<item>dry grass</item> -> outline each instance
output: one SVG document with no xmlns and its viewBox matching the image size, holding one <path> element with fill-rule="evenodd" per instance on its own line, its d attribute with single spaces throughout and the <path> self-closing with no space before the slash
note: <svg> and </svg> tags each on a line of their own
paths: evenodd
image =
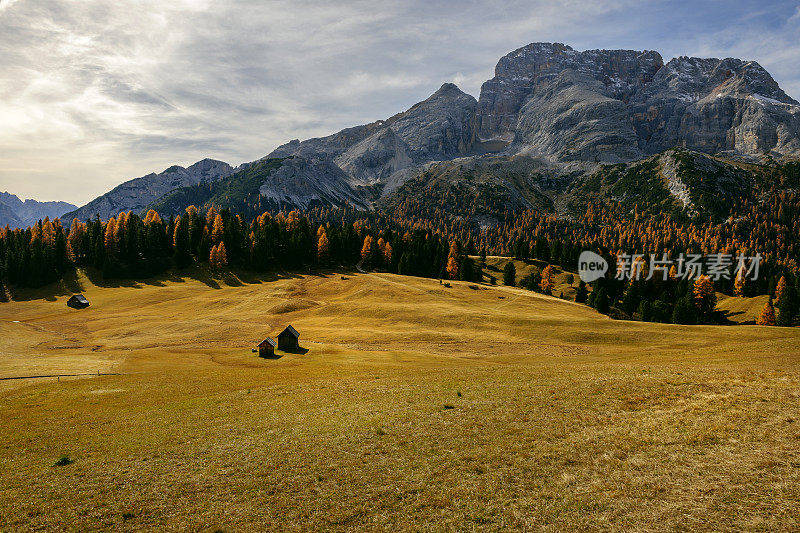
<svg viewBox="0 0 800 533">
<path fill-rule="evenodd" d="M 448 289 L 431 280 L 380 274 L 289 278 L 267 283 L 220 283 L 218 290 L 191 279 L 104 289 L 80 280 L 93 306 L 85 311 L 70 310 L 60 301 L 33 300 L 0 305 L 0 377 L 25 373 L 115 370 L 124 374 L 58 382 L 53 379 L 0 381 L 0 530 L 63 529 L 400 530 L 797 530 L 800 526 L 800 332 L 785 328 L 676 326 L 613 321 L 584 307 L 516 289 L 455 283 Z M 274 335 L 289 322 L 299 329 L 306 354 L 265 361 L 249 350 L 267 334 Z M 64 455 L 73 463 L 53 466 Z"/>
<path fill-rule="evenodd" d="M 769 299 L 768 295 L 760 295 L 752 298 L 742 297 L 728 296 L 721 293 L 717 293 L 718 302 L 717 307 L 726 313 L 728 319 L 733 322 L 740 323 L 755 324 L 756 320 Z"/>
</svg>

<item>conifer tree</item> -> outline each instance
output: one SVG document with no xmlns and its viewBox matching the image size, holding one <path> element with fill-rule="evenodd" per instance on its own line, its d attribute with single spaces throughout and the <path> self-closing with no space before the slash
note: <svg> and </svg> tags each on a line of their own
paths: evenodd
<svg viewBox="0 0 800 533">
<path fill-rule="evenodd" d="M 511 286 L 516 286 L 516 268 L 513 261 L 509 261 L 505 266 L 503 272 L 503 281 L 504 285 Z"/>
<path fill-rule="evenodd" d="M 362 248 L 361 249 L 360 256 L 366 267 L 371 267 L 372 261 L 372 250 L 374 242 L 371 235 L 367 235 L 364 239 Z"/>
<path fill-rule="evenodd" d="M 384 261 L 387 266 L 387 267 L 391 267 L 392 261 L 393 247 L 392 249 L 391 243 L 387 242 L 383 252 L 384 257 Z"/>
<path fill-rule="evenodd" d="M 740 267 L 736 274 L 734 284 L 734 294 L 739 297 L 743 297 L 745 294 L 746 284 L 746 280 L 745 273 L 743 267 Z"/>
<path fill-rule="evenodd" d="M 702 316 L 708 316 L 714 309 L 716 305 L 716 296 L 713 283 L 708 276 L 702 275 L 695 280 L 692 290 L 693 300 L 698 310 Z"/>
<path fill-rule="evenodd" d="M 446 267 L 447 276 L 451 279 L 458 279 L 459 275 L 459 248 L 457 242 L 453 241 L 450 245 Z"/>
<path fill-rule="evenodd" d="M 228 260 L 224 240 L 217 245 L 216 266 L 217 269 L 222 270 L 226 268 L 228 264 Z"/>
<path fill-rule="evenodd" d="M 580 280 L 576 293 L 575 300 L 578 303 L 586 303 L 588 296 L 588 292 L 586 284 L 583 280 Z"/>
<path fill-rule="evenodd" d="M 176 265 L 180 268 L 185 268 L 190 264 L 192 259 L 189 247 L 188 220 L 188 215 L 184 214 L 176 220 L 173 238 Z"/>
<path fill-rule="evenodd" d="M 213 220 L 212 233 L 211 231 L 212 244 L 219 244 L 223 240 L 225 233 L 225 228 L 223 219 L 221 214 L 217 214 Z"/>
<path fill-rule="evenodd" d="M 787 282 L 786 281 L 785 276 L 781 276 L 781 277 L 776 287 L 774 296 L 774 300 L 776 305 L 780 305 L 780 301 L 783 294 L 787 286 Z"/>
<path fill-rule="evenodd" d="M 547 294 L 551 294 L 554 287 L 553 272 L 552 266 L 548 264 L 542 271 L 541 276 L 540 287 L 543 293 Z"/>
<path fill-rule="evenodd" d="M 796 301 L 797 297 L 794 287 L 787 285 L 783 291 L 780 302 L 778 306 L 777 326 L 789 327 L 793 326 L 796 313 L 797 302 Z"/>
<path fill-rule="evenodd" d="M 320 234 L 318 231 L 317 254 L 317 258 L 320 264 L 327 264 L 330 254 L 330 246 L 328 238 L 326 232 L 323 230 Z"/>
<path fill-rule="evenodd" d="M 113 254 L 116 250 L 117 243 L 116 240 L 117 233 L 116 230 L 116 219 L 112 216 L 108 221 L 106 225 L 104 237 L 104 243 L 105 249 L 107 254 Z"/>
<path fill-rule="evenodd" d="M 776 320 L 774 308 L 772 302 L 770 298 L 764 306 L 761 311 L 756 321 L 756 325 L 771 326 L 776 326 Z"/>
</svg>

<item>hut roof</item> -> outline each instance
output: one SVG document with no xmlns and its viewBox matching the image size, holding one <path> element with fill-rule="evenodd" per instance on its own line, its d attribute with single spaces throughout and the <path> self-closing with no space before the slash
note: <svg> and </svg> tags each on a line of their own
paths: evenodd
<svg viewBox="0 0 800 533">
<path fill-rule="evenodd" d="M 281 336 L 288 333 L 289 334 L 296 338 L 299 338 L 299 332 L 292 327 L 294 326 L 289 325 L 278 335 Z"/>
<path fill-rule="evenodd" d="M 81 303 L 88 303 L 88 300 L 81 294 L 76 294 L 71 297 L 71 299 L 75 300 Z"/>
<path fill-rule="evenodd" d="M 264 340 L 256 346 L 261 347 L 266 346 L 268 345 L 273 347 L 273 348 L 277 346 L 277 342 L 273 340 L 274 339 L 267 337 L 269 338 L 264 339 Z"/>
</svg>

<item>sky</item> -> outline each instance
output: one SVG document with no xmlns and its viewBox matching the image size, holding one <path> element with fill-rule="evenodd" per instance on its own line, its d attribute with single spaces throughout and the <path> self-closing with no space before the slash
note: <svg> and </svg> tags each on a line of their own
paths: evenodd
<svg viewBox="0 0 800 533">
<path fill-rule="evenodd" d="M 426 98 L 445 82 L 453 82 L 476 98 L 500 57 L 533 41 L 563 42 L 577 49 L 611 48 L 659 51 L 666 62 L 674 56 L 735 57 L 760 62 L 790 96 L 800 100 L 800 1 L 703 1 L 603 0 L 447 1 L 427 0 L 314 2 L 302 0 L 0 0 L 0 190 L 39 200 L 62 200 L 82 205 L 124 181 L 179 164 L 185 167 L 207 156 L 235 165 L 260 158 L 288 140 L 327 135 L 348 126 L 384 119 Z"/>
</svg>

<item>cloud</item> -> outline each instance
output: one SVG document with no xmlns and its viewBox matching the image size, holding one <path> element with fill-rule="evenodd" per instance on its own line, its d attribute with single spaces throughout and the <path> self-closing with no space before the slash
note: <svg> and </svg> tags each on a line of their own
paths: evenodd
<svg viewBox="0 0 800 533">
<path fill-rule="evenodd" d="M 476 97 L 501 56 L 532 41 L 560 41 L 579 49 L 598 48 L 655 49 L 670 54 L 742 55 L 760 61 L 795 99 L 800 95 L 799 52 L 795 37 L 800 19 L 795 3 L 763 3 L 757 12 L 741 2 L 671 2 L 664 0 L 535 0 L 485 1 L 355 0 L 334 3 L 304 0 L 232 0 L 224 3 L 207 0 L 23 0 L 0 0 L 0 142 L 0 189 L 27 196 L 84 203 L 125 180 L 179 164 L 188 165 L 206 156 L 236 163 L 258 159 L 286 140 L 328 134 L 344 127 L 388 117 L 425 98 L 449 80 Z"/>
</svg>

